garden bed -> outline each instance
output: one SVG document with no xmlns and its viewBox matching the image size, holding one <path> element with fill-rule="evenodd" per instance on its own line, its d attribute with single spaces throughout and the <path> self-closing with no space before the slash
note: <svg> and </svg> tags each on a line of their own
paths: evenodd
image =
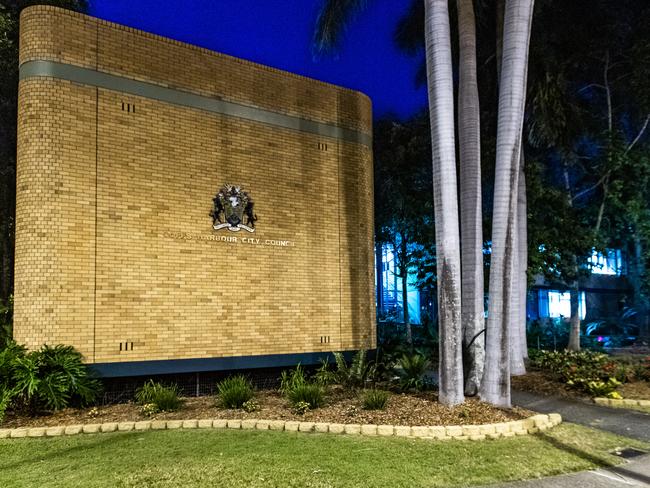
<svg viewBox="0 0 650 488">
<path fill-rule="evenodd" d="M 548 373 L 541 371 L 532 370 L 525 375 L 512 378 L 512 388 L 517 390 L 530 392 L 540 394 L 546 396 L 552 396 L 590 401 L 591 397 L 579 390 L 574 389 L 555 379 Z M 616 391 L 625 399 L 629 399 L 646 400 L 650 399 L 650 383 L 646 381 L 632 381 L 634 382 L 624 383 L 617 387 Z"/>
<path fill-rule="evenodd" d="M 253 412 L 218 408 L 214 397 L 185 398 L 181 409 L 175 412 L 165 412 L 146 417 L 141 412 L 141 407 L 134 403 L 129 403 L 82 409 L 69 408 L 50 414 L 32 417 L 15 415 L 9 412 L 1 428 L 33 427 L 147 420 L 179 420 L 203 418 L 226 419 L 260 419 L 311 422 L 326 422 L 348 424 L 435 425 L 470 425 L 496 423 L 523 419 L 534 414 L 529 411 L 518 408 L 507 410 L 494 407 L 474 399 L 469 399 L 462 405 L 449 408 L 438 403 L 435 392 L 401 394 L 391 393 L 385 410 L 363 410 L 358 393 L 350 390 L 335 386 L 330 388 L 325 406 L 299 414 L 293 411 L 287 400 L 274 390 L 261 390 L 256 392 L 255 399 L 260 408 Z"/>
</svg>

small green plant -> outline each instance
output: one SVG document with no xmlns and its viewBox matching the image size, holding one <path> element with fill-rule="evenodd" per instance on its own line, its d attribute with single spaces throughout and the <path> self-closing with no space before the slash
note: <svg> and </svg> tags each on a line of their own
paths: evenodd
<svg viewBox="0 0 650 488">
<path fill-rule="evenodd" d="M 233 409 L 237 409 L 242 408 L 245 403 L 253 398 L 254 394 L 253 388 L 251 383 L 247 378 L 242 375 L 237 375 L 226 378 L 217 385 L 218 399 L 218 403 L 222 408 Z"/>
<path fill-rule="evenodd" d="M 396 372 L 399 377 L 399 385 L 402 390 L 407 390 L 411 389 L 420 390 L 424 390 L 427 384 L 424 377 L 426 372 L 430 366 L 430 362 L 421 354 L 415 354 L 409 355 L 405 354 L 398 360 Z"/>
<path fill-rule="evenodd" d="M 150 380 L 137 390 L 135 396 L 137 402 L 143 406 L 143 412 L 144 414 L 144 408 L 150 405 L 154 405 L 157 411 L 174 411 L 179 409 L 182 405 L 182 401 L 179 397 L 179 391 L 177 385 L 166 386 L 160 383 Z M 151 411 L 151 406 L 147 408 Z"/>
<path fill-rule="evenodd" d="M 371 389 L 364 392 L 362 400 L 363 408 L 367 410 L 382 410 L 386 407 L 389 397 L 388 392 L 381 390 Z"/>
<path fill-rule="evenodd" d="M 317 384 L 305 383 L 294 387 L 286 394 L 287 398 L 295 409 L 299 403 L 307 403 L 310 409 L 319 408 L 324 404 L 325 393 L 323 387 Z"/>
<path fill-rule="evenodd" d="M 336 363 L 337 369 L 334 374 L 336 381 L 344 386 L 352 388 L 360 388 L 365 386 L 367 382 L 374 382 L 376 374 L 376 364 L 367 358 L 367 350 L 361 349 L 355 354 L 349 366 L 342 353 L 338 352 L 333 353 Z"/>
<path fill-rule="evenodd" d="M 336 373 L 330 369 L 329 359 L 327 358 L 321 361 L 321 365 L 316 372 L 314 376 L 314 381 L 319 384 L 323 386 L 327 386 L 337 382 L 337 377 Z"/>
<path fill-rule="evenodd" d="M 595 397 L 601 397 L 616 398 L 616 396 L 612 396 L 615 392 L 616 388 L 622 384 L 614 378 L 610 378 L 606 381 L 599 380 L 587 382 L 584 388 L 586 392 Z"/>
<path fill-rule="evenodd" d="M 242 404 L 242 407 L 245 412 L 250 413 L 260 410 L 260 405 L 254 400 L 252 399 L 247 401 Z"/>
<path fill-rule="evenodd" d="M 309 403 L 301 401 L 294 405 L 294 409 L 296 413 L 300 415 L 304 415 L 310 408 L 310 404 Z"/>
<path fill-rule="evenodd" d="M 140 409 L 141 414 L 146 417 L 150 417 L 160 412 L 160 410 L 155 403 L 148 403 L 143 405 L 142 405 Z"/>
<path fill-rule="evenodd" d="M 295 369 L 291 370 L 283 370 L 281 374 L 280 383 L 280 387 L 279 389 L 282 394 L 286 396 L 290 391 L 297 387 L 308 383 L 305 373 L 300 364 L 298 364 Z"/>
</svg>

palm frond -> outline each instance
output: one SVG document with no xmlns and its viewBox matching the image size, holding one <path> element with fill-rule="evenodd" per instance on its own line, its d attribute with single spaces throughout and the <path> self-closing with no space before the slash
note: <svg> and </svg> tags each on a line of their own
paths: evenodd
<svg viewBox="0 0 650 488">
<path fill-rule="evenodd" d="M 353 21 L 357 14 L 365 8 L 367 4 L 367 0 L 324 0 L 318 14 L 313 40 L 313 51 L 316 56 L 323 54 L 332 53 L 337 48 L 346 29 L 349 23 Z"/>
<path fill-rule="evenodd" d="M 424 3 L 422 0 L 413 0 L 408 10 L 405 14 L 398 22 L 393 35 L 394 41 L 398 48 L 406 54 L 411 56 L 417 54 L 420 50 L 424 49 L 424 16 L 425 18 Z"/>
</svg>

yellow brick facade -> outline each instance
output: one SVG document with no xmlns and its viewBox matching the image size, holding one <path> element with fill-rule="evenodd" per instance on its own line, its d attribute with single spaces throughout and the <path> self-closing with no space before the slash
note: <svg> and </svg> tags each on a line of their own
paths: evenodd
<svg viewBox="0 0 650 488">
<path fill-rule="evenodd" d="M 21 16 L 15 294 L 15 338 L 31 348 L 57 343 L 74 344 L 91 363 L 266 355 L 355 349 L 375 346 L 374 305 L 372 155 L 370 146 L 371 112 L 369 99 L 359 93 L 64 10 L 42 6 L 25 9 Z M 212 198 L 225 183 L 239 184 L 254 198 L 257 220 L 254 233 L 212 229 Z M 223 101 L 270 118 L 262 120 L 163 101 L 150 96 L 61 75 L 52 66 L 96 79 L 131 80 L 193 100 Z M 299 124 L 298 130 L 273 123 L 274 113 Z M 313 127 L 338 128 L 348 136 L 324 135 Z M 365 135 L 357 141 L 350 134 Z"/>
</svg>

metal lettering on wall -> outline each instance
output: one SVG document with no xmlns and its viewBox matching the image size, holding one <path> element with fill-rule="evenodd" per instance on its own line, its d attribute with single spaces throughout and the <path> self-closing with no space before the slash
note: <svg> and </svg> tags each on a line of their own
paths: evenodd
<svg viewBox="0 0 650 488">
<path fill-rule="evenodd" d="M 266 246 L 286 248 L 287 247 L 295 247 L 295 241 L 283 239 L 264 239 L 249 237 L 240 237 L 229 235 L 216 235 L 212 234 L 208 235 L 202 234 L 195 234 L 184 232 L 178 232 L 168 231 L 160 234 L 160 237 L 180 240 L 197 241 L 211 241 L 245 245 Z"/>
</svg>

